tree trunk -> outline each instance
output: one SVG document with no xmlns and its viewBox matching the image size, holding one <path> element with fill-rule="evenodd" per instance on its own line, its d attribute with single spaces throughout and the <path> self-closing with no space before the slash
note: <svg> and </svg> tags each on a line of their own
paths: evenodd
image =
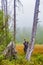
<svg viewBox="0 0 43 65">
<path fill-rule="evenodd" d="M 14 41 L 15 43 L 16 35 L 16 0 L 14 0 Z"/>
<path fill-rule="evenodd" d="M 5 33 L 3 34 L 6 36 L 5 39 L 7 44 L 7 38 L 8 26 L 8 15 L 7 4 L 7 0 L 2 0 L 1 3 L 2 3 L 2 7 L 3 15 L 3 19 L 4 23 L 3 24 Z M 2 26 L 2 28 L 3 28 L 3 27 Z"/>
<path fill-rule="evenodd" d="M 14 56 L 16 57 L 17 52 L 15 48 L 15 43 L 12 41 L 11 41 L 6 48 L 3 53 L 5 57 L 9 57 Z"/>
<path fill-rule="evenodd" d="M 27 60 L 30 60 L 31 55 L 34 48 L 35 39 L 37 28 L 38 18 L 39 8 L 40 0 L 36 0 L 35 8 L 34 17 L 33 26 L 32 30 L 32 34 L 30 44 L 27 50 L 26 57 Z"/>
</svg>

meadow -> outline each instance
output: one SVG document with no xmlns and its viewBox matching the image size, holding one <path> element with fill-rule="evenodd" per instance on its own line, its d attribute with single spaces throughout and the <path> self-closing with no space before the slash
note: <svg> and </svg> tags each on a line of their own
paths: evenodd
<svg viewBox="0 0 43 65">
<path fill-rule="evenodd" d="M 36 44 L 34 47 L 33 54 L 39 54 L 37 53 L 42 54 L 43 54 L 43 45 Z M 19 44 L 20 45 L 16 45 L 16 49 L 19 54 L 24 54 L 24 46 Z"/>
<path fill-rule="evenodd" d="M 34 48 L 31 58 L 31 60 L 29 61 L 26 60 L 25 57 L 26 56 L 23 50 L 24 48 L 24 46 L 22 45 L 18 45 L 17 43 L 16 47 L 17 53 L 18 51 L 17 55 L 17 59 L 13 59 L 13 57 L 5 59 L 2 54 L 0 57 L 0 65 L 43 65 L 43 45 L 35 45 Z"/>
</svg>

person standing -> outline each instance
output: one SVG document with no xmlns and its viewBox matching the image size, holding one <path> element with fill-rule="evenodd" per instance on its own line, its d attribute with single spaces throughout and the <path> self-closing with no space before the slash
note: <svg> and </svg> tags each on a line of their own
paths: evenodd
<svg viewBox="0 0 43 65">
<path fill-rule="evenodd" d="M 24 44 L 23 42 L 24 47 L 24 51 L 26 54 L 27 50 L 29 41 L 28 43 L 25 38 L 24 40 Z"/>
</svg>

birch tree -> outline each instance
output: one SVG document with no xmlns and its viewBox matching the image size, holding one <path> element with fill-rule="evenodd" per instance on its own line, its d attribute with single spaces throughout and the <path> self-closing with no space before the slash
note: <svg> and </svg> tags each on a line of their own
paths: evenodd
<svg viewBox="0 0 43 65">
<path fill-rule="evenodd" d="M 38 20 L 38 16 L 39 10 L 40 0 L 36 0 L 35 7 L 34 15 L 33 24 L 32 33 L 31 37 L 30 44 L 28 47 L 26 55 L 26 59 L 29 60 L 30 60 L 31 55 L 34 48 L 35 39 L 37 28 Z"/>
</svg>

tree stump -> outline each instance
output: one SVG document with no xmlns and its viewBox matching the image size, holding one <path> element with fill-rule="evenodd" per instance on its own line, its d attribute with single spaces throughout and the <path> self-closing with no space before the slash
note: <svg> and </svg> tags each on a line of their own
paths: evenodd
<svg viewBox="0 0 43 65">
<path fill-rule="evenodd" d="M 16 58 L 17 51 L 16 51 L 14 42 L 11 41 L 8 45 L 6 49 L 5 49 L 3 53 L 5 57 L 9 57 L 14 56 L 12 57 Z"/>
</svg>

